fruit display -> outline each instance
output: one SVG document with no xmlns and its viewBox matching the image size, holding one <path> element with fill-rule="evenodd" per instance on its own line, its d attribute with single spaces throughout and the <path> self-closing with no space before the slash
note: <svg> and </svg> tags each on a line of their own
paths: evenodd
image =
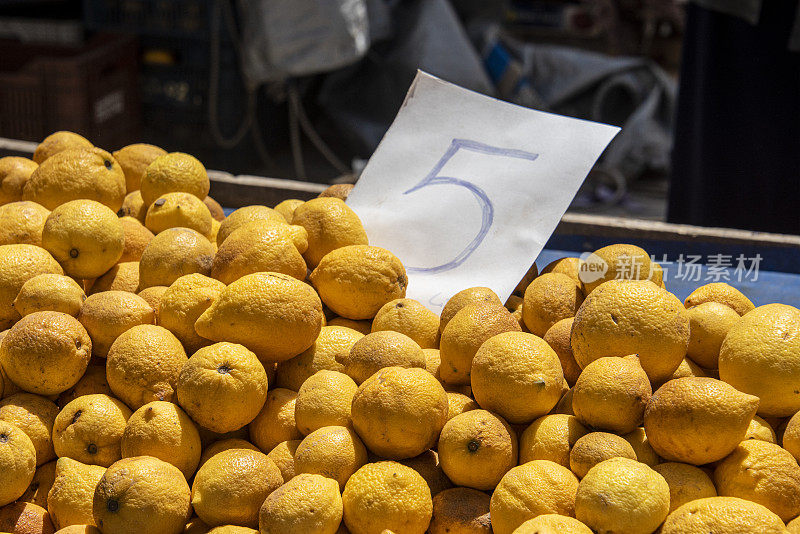
<svg viewBox="0 0 800 534">
<path fill-rule="evenodd" d="M 202 534 L 207 533 L 313 534 L 591 534 L 800 533 L 800 309 L 777 303 L 757 307 L 742 293 L 724 282 L 701 285 L 683 303 L 666 287 L 662 268 L 639 246 L 617 243 L 594 252 L 609 268 L 590 282 L 581 281 L 582 259 L 562 258 L 539 270 L 533 266 L 506 303 L 488 287 L 468 287 L 450 297 L 439 316 L 405 294 L 410 281 L 402 262 L 390 251 L 370 244 L 358 215 L 343 202 L 350 188 L 338 186 L 312 200 L 291 199 L 274 206 L 244 206 L 227 215 L 211 197 L 208 173 L 197 158 L 139 143 L 108 153 L 77 134 L 59 131 L 43 141 L 32 158 L 0 158 L 0 533 Z M 622 268 L 633 258 L 641 269 Z"/>
</svg>

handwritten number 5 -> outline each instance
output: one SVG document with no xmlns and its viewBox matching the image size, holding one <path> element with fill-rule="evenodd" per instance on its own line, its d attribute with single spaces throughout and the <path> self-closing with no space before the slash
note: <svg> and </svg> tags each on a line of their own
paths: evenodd
<svg viewBox="0 0 800 534">
<path fill-rule="evenodd" d="M 451 270 L 462 264 L 479 247 L 491 228 L 494 218 L 494 206 L 485 191 L 471 182 L 457 178 L 439 175 L 444 166 L 457 154 L 459 150 L 464 150 L 488 155 L 521 159 L 532 161 L 536 160 L 539 155 L 525 151 L 496 147 L 465 139 L 453 139 L 447 151 L 434 167 L 418 184 L 404 192 L 403 194 L 409 194 L 428 186 L 437 185 L 454 185 L 464 187 L 474 195 L 481 209 L 481 228 L 468 245 L 451 260 L 443 264 L 432 267 L 407 267 L 407 271 L 413 272 L 438 273 Z"/>
</svg>

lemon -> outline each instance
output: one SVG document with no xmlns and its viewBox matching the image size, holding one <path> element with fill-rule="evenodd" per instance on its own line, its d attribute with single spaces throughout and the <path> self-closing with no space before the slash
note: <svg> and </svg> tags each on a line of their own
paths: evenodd
<svg viewBox="0 0 800 534">
<path fill-rule="evenodd" d="M 459 291 L 451 297 L 444 306 L 440 315 L 440 331 L 443 332 L 450 320 L 463 308 L 471 304 L 484 303 L 503 305 L 496 293 L 488 287 L 473 287 Z"/>
<path fill-rule="evenodd" d="M 287 199 L 278 203 L 274 208 L 274 210 L 281 214 L 285 219 L 287 223 L 291 223 L 295 209 L 306 202 L 299 199 Z"/>
<path fill-rule="evenodd" d="M 414 368 L 387 367 L 372 376 L 360 385 L 353 399 L 351 411 L 353 426 L 368 448 L 374 453 L 386 458 L 402 459 L 416 456 L 433 446 L 446 421 L 448 409 L 447 395 L 439 382 L 424 369 Z"/>
<path fill-rule="evenodd" d="M 506 421 L 488 411 L 482 410 L 472 410 L 451 418 L 445 425 L 439 437 L 438 451 L 443 470 L 456 485 L 482 490 L 491 490 L 496 486 L 507 472 L 517 464 L 518 450 L 518 442 L 516 434 Z"/>
<path fill-rule="evenodd" d="M 540 417 L 531 423 L 521 434 L 519 446 L 519 463 L 523 464 L 533 460 L 549 460 L 568 468 L 570 467 L 570 452 L 577 440 L 590 432 L 576 417 L 564 414 L 552 414 Z"/>
<path fill-rule="evenodd" d="M 350 191 L 354 188 L 354 184 L 348 183 L 338 183 L 330 186 L 323 191 L 318 195 L 318 198 L 330 197 L 337 198 L 342 200 L 346 200 L 349 195 Z"/>
<path fill-rule="evenodd" d="M 258 415 L 251 422 L 248 428 L 250 440 L 263 451 L 270 451 L 278 444 L 284 441 L 303 438 L 302 434 L 297 428 L 295 420 L 296 402 L 297 394 L 293 391 L 281 388 L 276 388 L 269 391 L 267 399 Z"/>
<path fill-rule="evenodd" d="M 95 280 L 90 289 L 91 294 L 107 291 L 123 291 L 132 293 L 136 293 L 139 285 L 139 261 L 132 261 L 130 262 L 120 262 L 113 266 L 104 274 Z"/>
<path fill-rule="evenodd" d="M 459 415 L 468 411 L 480 409 L 480 407 L 476 401 L 470 397 L 460 393 L 447 391 L 448 403 L 448 409 L 447 422 L 457 415 Z"/>
<path fill-rule="evenodd" d="M 742 316 L 755 308 L 754 304 L 743 294 L 735 288 L 724 282 L 715 282 L 699 287 L 688 296 L 684 302 L 686 308 L 691 308 L 706 302 L 715 302 L 723 304 L 731 308 Z"/>
<path fill-rule="evenodd" d="M 121 291 L 107 291 L 90 295 L 83 304 L 77 318 L 86 329 L 92 339 L 92 353 L 97 356 L 105 358 L 114 342 L 119 336 L 135 326 L 153 324 L 155 320 L 154 311 L 144 299 L 132 293 Z"/>
<path fill-rule="evenodd" d="M 314 431 L 304 438 L 298 446 L 294 454 L 294 469 L 297 474 L 308 473 L 322 475 L 336 481 L 340 490 L 344 488 L 350 477 L 361 467 L 367 463 L 367 450 L 362 442 L 352 429 L 341 426 L 326 426 Z"/>
<path fill-rule="evenodd" d="M 305 381 L 298 391 L 295 408 L 295 417 L 297 428 L 305 435 L 325 426 L 351 426 L 351 421 L 350 411 L 353 398 L 358 388 L 357 384 L 348 376 L 336 371 L 320 370 Z"/>
<path fill-rule="evenodd" d="M 52 156 L 64 150 L 75 148 L 93 148 L 92 143 L 82 136 L 76 133 L 68 131 L 58 131 L 47 136 L 37 147 L 34 152 L 33 161 L 40 164 Z"/>
<path fill-rule="evenodd" d="M 194 273 L 182 276 L 173 282 L 163 293 L 160 297 L 158 323 L 176 336 L 190 354 L 205 346 L 210 345 L 212 342 L 199 336 L 195 330 L 194 325 L 197 320 L 211 305 L 220 295 L 225 288 L 223 283 L 198 273 Z"/>
<path fill-rule="evenodd" d="M 800 378 L 800 310 L 791 306 L 780 304 L 768 304 L 747 313 L 731 327 L 721 347 L 719 361 L 719 377 L 740 391 L 759 397 L 758 414 L 764 416 L 788 417 L 800 410 L 800 390 L 797 385 Z"/>
<path fill-rule="evenodd" d="M 571 517 L 555 514 L 543 514 L 525 522 L 512 532 L 515 534 L 591 534 L 592 530 L 576 519 Z"/>
<path fill-rule="evenodd" d="M 339 316 L 335 316 L 327 321 L 327 326 L 336 326 L 345 327 L 356 331 L 364 335 L 371 333 L 371 320 L 354 320 Z"/>
<path fill-rule="evenodd" d="M 19 313 L 13 308 L 13 302 L 24 283 L 35 276 L 46 273 L 63 274 L 63 270 L 56 260 L 45 250 L 37 246 L 24 244 L 16 244 L 14 245 L 0 245 L 0 331 L 10 328 L 20 317 Z"/>
<path fill-rule="evenodd" d="M 24 157 L 9 156 L 0 158 L 0 206 L 10 203 L 22 201 L 22 192 L 24 185 L 38 166 L 36 162 Z"/>
<path fill-rule="evenodd" d="M 652 382 L 668 379 L 678 367 L 685 355 L 689 339 L 689 319 L 686 310 L 675 296 L 645 280 L 610 280 L 591 292 L 576 314 L 571 334 L 571 343 L 576 361 L 583 368 L 600 357 L 638 354 L 641 365 Z"/>
<path fill-rule="evenodd" d="M 519 324 L 522 331 L 529 331 L 525 325 L 523 317 L 523 313 L 524 299 L 516 295 L 511 295 L 504 305 L 508 311 L 512 314 Z"/>
<path fill-rule="evenodd" d="M 510 469 L 500 482 L 491 497 L 490 510 L 493 532 L 497 534 L 510 534 L 525 521 L 542 514 L 557 514 L 575 517 L 575 496 L 578 489 L 578 481 L 572 473 L 563 466 L 547 460 L 535 460 Z"/>
<path fill-rule="evenodd" d="M 207 534 L 259 534 L 258 530 L 240 526 L 234 525 L 226 525 L 212 528 Z"/>
<path fill-rule="evenodd" d="M 279 272 L 301 280 L 306 278 L 307 270 L 305 262 L 293 241 L 284 229 L 290 226 L 282 223 L 273 225 L 259 224 L 255 225 L 249 224 L 235 231 L 220 245 L 212 265 L 211 276 L 226 284 L 230 284 L 243 276 L 257 272 Z"/>
<path fill-rule="evenodd" d="M 229 215 L 221 223 L 217 238 L 217 244 L 221 246 L 233 232 L 251 223 L 258 221 L 273 221 L 282 225 L 286 222 L 282 215 L 272 209 L 265 206 L 257 205 L 241 207 L 234 211 Z"/>
<path fill-rule="evenodd" d="M 582 286 L 582 282 L 580 278 L 581 259 L 577 257 L 562 257 L 551 262 L 541 270 L 540 274 L 555 273 L 565 274 Z"/>
<path fill-rule="evenodd" d="M 800 411 L 788 420 L 782 439 L 782 447 L 789 452 L 800 462 Z"/>
<path fill-rule="evenodd" d="M 122 225 L 124 236 L 124 243 L 123 252 L 118 262 L 138 262 L 140 261 L 144 251 L 154 236 L 141 222 L 134 218 L 129 216 L 119 218 Z"/>
<path fill-rule="evenodd" d="M 259 514 L 259 529 L 262 534 L 305 534 L 311 532 L 321 534 L 336 534 L 343 515 L 342 499 L 335 481 L 316 474 L 301 474 L 277 489 L 268 496 L 261 507 Z"/>
<path fill-rule="evenodd" d="M 106 366 L 94 364 L 90 363 L 84 374 L 76 384 L 72 387 L 60 394 L 57 401 L 58 406 L 62 408 L 71 401 L 79 397 L 84 395 L 100 393 L 109 395 L 113 395 L 106 377 Z"/>
<path fill-rule="evenodd" d="M 51 210 L 67 202 L 82 199 L 95 201 L 105 206 L 115 213 L 121 208 L 126 194 L 124 174 L 116 160 L 106 151 L 96 148 L 75 148 L 62 151 L 50 157 L 33 172 L 23 187 L 22 199 L 36 202 Z"/>
<path fill-rule="evenodd" d="M 745 439 L 756 439 L 777 444 L 777 437 L 774 430 L 769 423 L 762 418 L 756 415 L 753 418 L 749 424 Z"/>
<path fill-rule="evenodd" d="M 718 534 L 739 534 L 743 533 L 774 534 L 784 534 L 788 532 L 780 518 L 763 506 L 749 501 L 733 497 L 710 497 L 692 501 L 681 506 L 669 515 L 660 530 L 661 534 L 704 534 L 711 532 Z"/>
<path fill-rule="evenodd" d="M 649 440 L 643 427 L 638 427 L 631 432 L 622 436 L 632 447 L 636 455 L 637 460 L 651 467 L 662 463 L 663 461 L 654 450 Z"/>
<path fill-rule="evenodd" d="M 367 245 L 350 245 L 333 250 L 321 259 L 309 278 L 325 304 L 338 315 L 356 320 L 369 319 L 373 318 L 381 307 L 388 302 L 405 296 L 408 280 L 405 269 L 399 259 L 386 249 Z"/>
<path fill-rule="evenodd" d="M 107 467 L 121 458 L 120 441 L 131 412 L 121 401 L 104 394 L 91 394 L 77 398 L 66 405 L 57 416 L 53 428 L 53 443 L 57 457 L 68 457 L 83 463 Z"/>
<path fill-rule="evenodd" d="M 692 377 L 706 377 L 710 376 L 707 372 L 687 357 L 683 359 L 680 365 L 673 373 L 669 379 L 662 382 L 651 383 L 654 389 L 658 389 L 662 385 L 668 381 L 679 378 Z M 712 370 L 712 374 L 717 374 Z"/>
<path fill-rule="evenodd" d="M 38 467 L 30 484 L 23 495 L 17 500 L 21 502 L 30 502 L 41 507 L 47 507 L 48 495 L 49 491 L 53 484 L 55 477 L 55 473 L 56 461 L 52 461 Z"/>
<path fill-rule="evenodd" d="M 37 466 L 47 463 L 55 458 L 52 441 L 52 430 L 54 422 L 59 410 L 55 403 L 39 395 L 21 392 L 5 398 L 0 402 L 0 420 L 13 424 L 26 433 L 31 440 L 36 450 Z"/>
<path fill-rule="evenodd" d="M 124 245 L 124 233 L 121 223 L 113 211 L 100 203 L 92 200 L 74 200 L 60 205 L 51 212 L 44 225 L 42 236 L 42 245 L 61 265 L 68 276 L 85 279 L 99 277 L 111 268 L 120 259 Z"/>
<path fill-rule="evenodd" d="M 491 522 L 489 515 L 489 509 L 490 497 L 485 493 L 469 488 L 453 488 L 442 491 L 433 497 L 433 516 L 428 530 L 429 534 L 492 534 Z"/>
<path fill-rule="evenodd" d="M 560 399 L 562 386 L 564 379 L 558 357 L 552 349 L 540 338 L 532 334 L 521 332 L 506 332 L 491 337 L 480 346 L 472 362 L 471 375 L 471 386 L 475 399 L 482 408 L 497 413 L 512 424 L 528 423 L 550 411 Z"/>
<path fill-rule="evenodd" d="M 586 366 L 575 384 L 572 403 L 575 416 L 586 426 L 621 434 L 629 433 L 642 424 L 645 408 L 652 394 L 652 390 L 647 375 L 637 361 L 615 357 L 605 357 L 595 360 Z"/>
<path fill-rule="evenodd" d="M 518 283 L 512 293 L 514 295 L 523 296 L 526 289 L 534 279 L 538 277 L 540 273 L 539 274 L 538 268 L 535 263 L 533 263 L 523 277 Z"/>
<path fill-rule="evenodd" d="M 260 450 L 253 444 L 243 439 L 235 438 L 228 438 L 215 441 L 204 448 L 200 457 L 199 466 L 202 466 L 208 459 L 217 454 L 224 451 L 234 449 L 244 449 L 261 452 Z"/>
<path fill-rule="evenodd" d="M 158 198 L 167 193 L 182 192 L 191 194 L 201 200 L 207 196 L 210 188 L 210 182 L 205 168 L 202 163 L 192 156 L 184 153 L 175 152 L 159 156 L 152 161 L 145 171 L 141 179 L 140 189 L 145 206 L 151 206 Z"/>
<path fill-rule="evenodd" d="M 613 458 L 595 465 L 580 482 L 575 499 L 575 517 L 595 531 L 625 534 L 649 534 L 655 531 L 668 515 L 670 503 L 670 490 L 665 478 L 644 464 L 627 458 Z"/>
<path fill-rule="evenodd" d="M 41 246 L 42 234 L 45 222 L 50 213 L 50 211 L 36 203 L 28 201 L 18 201 L 0 206 L 0 245 L 17 244 L 28 244 Z"/>
<path fill-rule="evenodd" d="M 51 517 L 47 510 L 37 505 L 25 502 L 17 502 L 0 508 L 0 531 L 5 532 L 26 534 L 53 533 L 54 529 Z"/>
<path fill-rule="evenodd" d="M 465 306 L 450 320 L 442 333 L 440 344 L 441 365 L 440 370 L 441 377 L 445 383 L 459 385 L 470 384 L 470 374 L 474 356 L 483 343 L 495 335 L 506 332 L 520 332 L 519 322 L 500 304 L 484 303 L 477 303 Z"/>
<path fill-rule="evenodd" d="M 728 456 L 718 463 L 714 471 L 714 482 L 719 494 L 723 496 L 739 497 L 765 506 L 786 522 L 800 515 L 800 467 L 792 455 L 777 445 L 758 440 L 745 440 Z"/>
<path fill-rule="evenodd" d="M 428 450 L 417 456 L 399 461 L 402 464 L 412 468 L 420 474 L 426 482 L 431 492 L 433 498 L 440 492 L 453 487 L 453 484 L 444 472 L 439 459 L 438 453 L 433 450 Z"/>
<path fill-rule="evenodd" d="M 572 448 L 569 455 L 569 467 L 577 477 L 582 478 L 596 465 L 609 459 L 618 457 L 637 460 L 636 454 L 630 443 L 618 435 L 604 432 L 590 432 L 577 439 Z"/>
<path fill-rule="evenodd" d="M 386 367 L 425 368 L 425 354 L 419 345 L 409 337 L 401 333 L 392 331 L 379 331 L 367 335 L 357 340 L 347 355 L 342 354 L 337 356 L 337 362 L 343 365 L 343 372 L 349 376 L 358 384 L 362 383 L 375 373 Z"/>
<path fill-rule="evenodd" d="M 180 277 L 189 274 L 196 273 L 208 275 L 212 266 L 215 249 L 207 239 L 196 231 L 186 228 L 171 228 L 160 233 L 151 240 L 143 252 L 140 261 L 140 290 L 155 286 L 169 286 Z"/>
<path fill-rule="evenodd" d="M 145 300 L 154 310 L 154 312 L 156 323 L 159 323 L 160 315 L 160 306 L 161 298 L 168 288 L 167 286 L 152 286 L 138 292 L 138 296 Z"/>
<path fill-rule="evenodd" d="M 371 332 L 386 331 L 394 331 L 404 334 L 412 339 L 422 348 L 437 348 L 439 343 L 439 317 L 416 300 L 403 298 L 388 302 L 379 309 L 373 320 L 371 328 Z"/>
<path fill-rule="evenodd" d="M 280 443 L 273 448 L 267 455 L 278 467 L 281 472 L 284 482 L 287 482 L 293 478 L 296 473 L 294 457 L 297 448 L 302 441 L 299 438 L 294 440 L 287 440 Z"/>
<path fill-rule="evenodd" d="M 76 319 L 68 315 L 56 312 L 42 311 L 28 315 L 15 324 L 0 344 L 0 361 L 5 372 L 12 382 L 26 391 L 43 395 L 56 395 L 74 386 L 85 372 L 91 355 L 92 343 L 87 332 Z"/>
<path fill-rule="evenodd" d="M 118 214 L 121 218 L 128 217 L 136 220 L 141 223 L 143 226 L 145 222 L 147 207 L 144 205 L 140 190 L 136 190 L 127 194 L 124 199 L 122 206 L 118 212 Z"/>
<path fill-rule="evenodd" d="M 702 469 L 685 463 L 665 462 L 654 466 L 653 469 L 665 479 L 669 487 L 670 495 L 670 513 L 679 507 L 694 500 L 717 496 L 717 491 L 711 479 Z"/>
<path fill-rule="evenodd" d="M 554 408 L 551 413 L 554 414 L 560 414 L 573 415 L 574 417 L 574 412 L 572 408 L 572 402 L 574 387 L 567 390 L 563 395 L 556 406 Z"/>
<path fill-rule="evenodd" d="M 133 413 L 127 423 L 120 443 L 122 457 L 151 456 L 171 464 L 181 470 L 187 480 L 193 475 L 200 461 L 201 448 L 200 438 L 194 423 L 184 411 L 171 402 L 155 401 L 143 406 Z"/>
<path fill-rule="evenodd" d="M 259 520 L 259 510 L 267 496 L 284 483 L 279 469 L 267 456 L 260 452 L 242 449 L 231 449 L 212 456 L 196 473 L 192 487 L 192 505 L 197 515 L 209 526 L 232 524 L 249 527 L 257 527 Z"/>
<path fill-rule="evenodd" d="M 0 470 L 3 474 L 3 483 L 0 487 L 0 506 L 4 506 L 21 497 L 33 479 L 36 468 L 36 450 L 30 438 L 18 427 L 5 421 L 0 421 Z"/>
<path fill-rule="evenodd" d="M 74 279 L 61 275 L 48 273 L 35 276 L 23 284 L 13 304 L 18 313 L 23 317 L 38 311 L 51 311 L 63 313 L 73 316 L 77 315 L 86 297 L 82 287 Z"/>
<path fill-rule="evenodd" d="M 279 363 L 277 371 L 276 380 L 278 387 L 285 388 L 298 391 L 304 381 L 320 370 L 326 370 L 342 372 L 345 367 L 337 361 L 347 357 L 353 345 L 365 335 L 350 328 L 339 326 L 323 326 L 317 338 L 310 347 L 295 357 Z"/>
<path fill-rule="evenodd" d="M 800 530 L 800 517 L 794 519 L 787 523 L 786 524 L 787 529 L 790 534 L 797 534 Z"/>
<path fill-rule="evenodd" d="M 113 155 L 124 172 L 126 183 L 126 189 L 129 193 L 140 189 L 141 180 L 148 166 L 158 157 L 167 154 L 165 150 L 153 145 L 141 143 L 126 146 L 114 152 Z"/>
<path fill-rule="evenodd" d="M 221 342 L 202 348 L 192 355 L 180 371 L 177 384 L 177 401 L 197 423 L 215 432 L 228 432 L 242 428 L 255 418 L 264 404 L 267 396 L 268 380 L 263 366 L 255 355 L 244 347 L 235 343 Z"/>
<path fill-rule="evenodd" d="M 209 210 L 212 216 L 212 218 L 218 222 L 222 222 L 226 217 L 224 211 L 222 207 L 216 200 L 209 196 L 206 196 L 203 200 L 204 203 Z"/>
<path fill-rule="evenodd" d="M 57 459 L 53 485 L 48 495 L 47 504 L 50 515 L 56 528 L 60 529 L 72 525 L 94 525 L 93 510 L 93 499 L 96 487 L 106 471 L 104 467 L 93 465 L 86 465 L 72 459 L 65 457 Z"/>
<path fill-rule="evenodd" d="M 654 393 L 647 405 L 644 416 L 644 426 L 651 445 L 658 454 L 667 460 L 700 465 L 719 460 L 730 454 L 745 436 L 750 422 L 758 406 L 758 399 L 754 396 L 739 392 L 727 383 L 710 378 L 690 378 L 669 381 Z"/>
<path fill-rule="evenodd" d="M 309 200 L 296 208 L 293 213 L 291 224 L 302 226 L 308 231 L 309 248 L 303 255 L 311 268 L 317 266 L 327 254 L 336 249 L 353 245 L 368 245 L 368 238 L 359 218 L 341 199 L 328 197 Z"/>
<path fill-rule="evenodd" d="M 570 336 L 574 318 L 570 317 L 559 321 L 549 328 L 542 338 L 555 352 L 559 359 L 565 379 L 570 386 L 574 386 L 582 370 L 575 360 L 571 344 Z"/>
<path fill-rule="evenodd" d="M 210 235 L 212 226 L 212 218 L 209 210 L 202 200 L 190 193 L 178 192 L 170 192 L 159 196 L 148 208 L 145 219 L 145 225 L 152 233 L 157 234 L 169 228 L 180 227 L 190 228 L 205 236 Z"/>
<path fill-rule="evenodd" d="M 246 240 L 249 234 L 259 235 L 265 233 L 268 240 L 270 236 L 281 236 L 292 242 L 300 255 L 308 249 L 308 233 L 302 226 L 287 224 L 273 213 L 263 214 L 269 218 L 262 219 L 258 218 L 252 220 L 248 220 L 244 217 L 240 217 L 237 224 L 230 223 L 226 229 L 224 241 L 219 239 L 219 233 L 222 229 L 221 223 L 217 233 L 217 244 L 221 247 L 233 233 L 239 233 L 240 240 Z M 270 208 L 258 207 L 267 210 Z"/>
<path fill-rule="evenodd" d="M 153 534 L 180 534 L 191 514 L 190 493 L 188 485 L 179 470 L 166 462 L 150 457 L 136 457 L 123 459 L 110 466 L 99 482 L 93 499 L 93 516 L 98 527 L 105 532 L 118 532 L 122 534 L 147 532 Z"/>
<path fill-rule="evenodd" d="M 559 321 L 574 316 L 584 299 L 583 291 L 578 283 L 567 275 L 559 273 L 548 273 L 539 276 L 525 290 L 523 309 L 523 320 L 530 332 L 539 336 L 543 336 L 549 328 Z"/>
<path fill-rule="evenodd" d="M 363 466 L 349 480 L 342 495 L 345 524 L 352 534 L 380 534 L 386 530 L 397 533 L 410 534 L 424 534 L 429 526 L 432 515 L 432 497 L 424 479 L 413 469 L 393 461 L 381 461 Z"/>
<path fill-rule="evenodd" d="M 726 305 L 717 302 L 709 301 L 689 308 L 688 313 L 690 321 L 690 339 L 686 355 L 702 367 L 715 370 L 718 366 L 720 348 L 725 337 L 733 325 L 741 318 L 736 311 Z"/>
<path fill-rule="evenodd" d="M 629 244 L 613 244 L 597 250 L 580 263 L 579 277 L 583 282 L 585 292 L 587 296 L 603 283 L 612 280 L 651 280 L 652 276 L 651 269 L 651 260 L 646 251 L 637 246 Z"/>
</svg>

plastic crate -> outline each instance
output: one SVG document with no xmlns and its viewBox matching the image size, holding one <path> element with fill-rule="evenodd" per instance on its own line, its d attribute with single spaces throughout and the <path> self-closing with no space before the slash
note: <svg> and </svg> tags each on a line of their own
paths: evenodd
<svg viewBox="0 0 800 534">
<path fill-rule="evenodd" d="M 80 133 L 99 146 L 113 150 L 136 139 L 140 125 L 140 107 L 137 70 L 137 46 L 134 38 L 98 34 L 82 47 L 45 46 L 29 45 L 10 41 L 0 44 L 4 53 L 0 61 L 0 136 L 35 141 L 54 131 L 68 130 Z"/>
<path fill-rule="evenodd" d="M 83 0 L 84 22 L 87 28 L 100 31 L 117 31 L 135 33 L 140 35 L 207 38 L 209 32 L 214 0 Z"/>
</svg>

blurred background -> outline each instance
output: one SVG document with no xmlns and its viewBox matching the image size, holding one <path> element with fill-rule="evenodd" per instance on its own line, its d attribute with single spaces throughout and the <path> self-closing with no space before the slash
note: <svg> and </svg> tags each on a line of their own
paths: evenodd
<svg viewBox="0 0 800 534">
<path fill-rule="evenodd" d="M 38 142 L 56 129 L 80 132 L 99 146 L 112 151 L 132 142 L 145 142 L 196 155 L 207 167 L 241 175 L 256 175 L 329 183 L 353 182 L 391 122 L 418 68 L 470 89 L 528 107 L 623 126 L 623 130 L 597 164 L 570 208 L 574 211 L 710 225 L 690 215 L 669 216 L 669 192 L 683 43 L 690 6 L 680 0 L 87 0 L 0 0 L 0 137 Z"/>
</svg>

